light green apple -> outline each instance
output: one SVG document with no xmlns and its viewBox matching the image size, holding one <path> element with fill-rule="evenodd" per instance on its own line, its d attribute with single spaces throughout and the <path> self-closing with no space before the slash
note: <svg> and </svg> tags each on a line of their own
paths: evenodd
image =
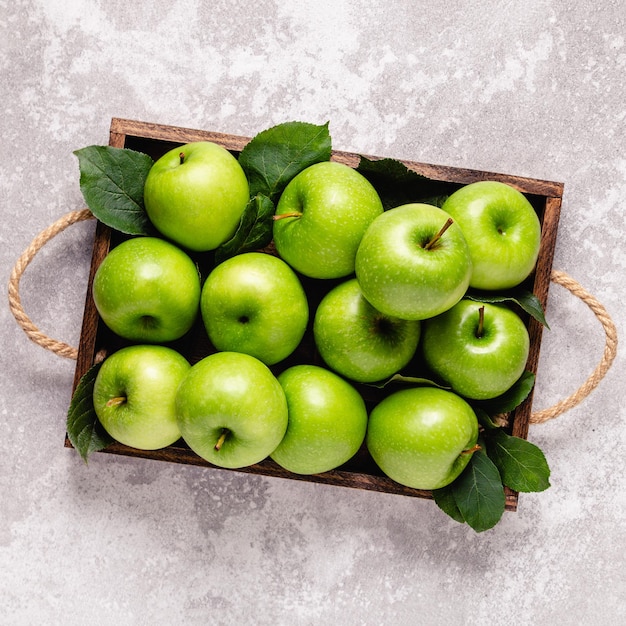
<svg viewBox="0 0 626 626">
<path fill-rule="evenodd" d="M 529 354 L 529 336 L 525 324 L 515 312 L 503 306 L 472 301 L 463 299 L 454 307 L 441 315 L 424 322 L 422 348 L 425 361 L 432 371 L 440 377 L 458 393 L 470 399 L 490 399 L 505 393 L 523 374 Z"/>
<path fill-rule="evenodd" d="M 461 299 L 468 287 L 472 269 L 471 261 L 467 242 L 459 226 L 451 220 L 449 215 L 437 207 L 427 204 L 413 203 L 390 209 L 375 219 L 365 233 L 357 251 L 355 271 L 363 294 L 373 307 L 388 315 L 409 320 L 420 320 L 435 316 L 451 307 Z"/>
<path fill-rule="evenodd" d="M 94 385 L 93 400 L 95 412 L 104 429 L 118 442 L 137 449 L 152 450 L 164 448 L 176 442 L 181 436 L 177 420 L 175 399 L 179 384 L 190 369 L 190 364 L 181 354 L 165 346 L 145 345 L 134 345 L 122 348 L 106 358 L 98 371 Z"/>
<path fill-rule="evenodd" d="M 301 364 L 289 368 L 281 373 L 278 378 L 287 399 L 289 417 L 286 435 L 270 457 L 282 467 L 294 473 L 308 475 L 326 472 L 336 468 L 350 460 L 359 450 L 364 440 L 368 417 L 364 400 L 355 388 L 342 378 L 327 369 L 313 365 Z"/>
<path fill-rule="evenodd" d="M 339 162 L 329 161 L 311 165 L 293 178 L 282 193 L 277 206 L 273 231 L 274 243 L 279 254 L 285 261 L 303 275 L 314 278 L 340 278 L 353 273 L 356 250 L 365 231 L 374 218 L 383 213 L 383 206 L 377 192 L 368 180 L 353 168 Z"/>
<path fill-rule="evenodd" d="M 165 343 L 178 339 L 190 330 L 198 314 L 201 291 L 200 279 L 196 265 L 188 255 L 175 245 L 157 237 L 139 237 L 125 240 L 110 251 L 97 269 L 92 288 L 94 303 L 103 321 L 114 333 L 129 340 L 152 343 Z"/>
<path fill-rule="evenodd" d="M 325 295 L 316 310 L 313 327 L 314 339 L 319 352 L 326 364 L 336 372 L 358 382 L 368 383 L 380 381 L 393 375 L 406 366 L 415 354 L 420 336 L 420 321 L 404 320 L 384 314 L 373 307 L 364 297 L 356 279 L 349 279 L 335 287 Z"/>
<path fill-rule="evenodd" d="M 144 202 L 147 215 L 157 230 L 172 241 L 191 251 L 206 251 L 215 249 L 233 236 L 249 199 L 249 186 L 245 173 L 236 158 L 226 149 L 210 141 L 197 141 L 172 149 L 158 159 L 150 169 L 144 187 Z"/>
<path fill-rule="evenodd" d="M 233 352 L 219 352 L 210 355 L 195 363 L 180 384 L 176 398 L 178 423 L 184 440 L 194 452 L 207 461 L 217 466 L 232 469 L 250 466 L 260 462 L 273 452 L 281 441 L 287 428 L 288 416 L 287 402 L 281 386 L 268 367 L 259 360 L 249 355 Z"/>
<path fill-rule="evenodd" d="M 300 343 L 307 327 L 309 312 L 307 297 L 298 276 L 284 261 L 277 257 L 259 252 L 250 252 L 231 257 L 219 265 L 209 274 L 202 289 L 201 302 L 201 313 L 208 336 L 217 350 L 242 352 L 257 357 L 269 366 L 284 359 L 292 353 Z"/>
<path fill-rule="evenodd" d="M 433 387 L 415 387 L 394 392 L 385 398 L 371 410 L 366 438 L 366 445 L 374 461 L 387 476 L 402 485 L 417 489 L 429 490 L 441 488 L 451 483 L 465 468 L 476 448 L 478 436 L 478 423 L 476 415 L 468 403 L 453 392 Z"/>
<path fill-rule="evenodd" d="M 481 181 L 466 185 L 449 196 L 442 208 L 454 218 L 465 235 L 469 247 L 473 265 L 470 287 L 486 290 L 502 290 L 515 287 L 526 279 L 535 267 L 541 243 L 541 226 L 537 213 L 527 198 L 519 191 L 507 184 L 497 181 Z"/>
</svg>

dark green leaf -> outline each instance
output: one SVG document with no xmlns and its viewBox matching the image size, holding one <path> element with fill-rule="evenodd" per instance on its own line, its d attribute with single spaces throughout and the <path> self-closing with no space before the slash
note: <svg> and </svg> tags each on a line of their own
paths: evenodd
<svg viewBox="0 0 626 626">
<path fill-rule="evenodd" d="M 438 489 L 432 491 L 433 498 L 438 507 L 451 518 L 460 523 L 465 523 L 465 520 L 458 507 L 456 501 L 454 494 L 454 489 L 452 485 L 448 485 L 448 486 Z"/>
<path fill-rule="evenodd" d="M 144 182 L 153 163 L 152 157 L 136 151 L 108 146 L 89 146 L 73 152 L 79 159 L 81 191 L 88 206 L 97 219 L 114 229 L 130 235 L 151 235 L 154 231 L 145 211 L 143 199 Z"/>
<path fill-rule="evenodd" d="M 485 303 L 497 304 L 511 302 L 516 304 L 540 323 L 544 326 L 549 329 L 549 326 L 546 320 L 543 308 L 538 298 L 530 291 L 523 289 L 517 289 L 507 293 L 494 294 L 494 293 L 475 290 L 470 290 L 466 293 L 465 297 L 472 300 Z"/>
<path fill-rule="evenodd" d="M 476 405 L 484 410 L 491 416 L 509 412 L 513 410 L 523 402 L 531 392 L 535 382 L 535 375 L 529 371 L 525 371 L 512 387 L 503 394 L 493 399 L 477 402 Z"/>
<path fill-rule="evenodd" d="M 543 452 L 535 445 L 523 439 L 509 435 L 502 430 L 490 432 L 487 441 L 487 453 L 497 467 L 501 475 L 503 483 L 512 489 L 521 492 L 542 492 L 550 486 L 549 480 L 550 470 Z"/>
<path fill-rule="evenodd" d="M 262 194 L 275 201 L 287 184 L 294 176 L 307 167 L 321 161 L 328 161 L 331 156 L 331 140 L 327 123 L 323 125 L 317 125 L 301 122 L 287 122 L 258 133 L 243 149 L 239 157 L 239 162 L 245 172 L 249 182 L 251 196 Z"/>
<path fill-rule="evenodd" d="M 438 387 L 442 389 L 452 389 L 448 386 L 442 385 L 430 379 L 421 377 L 407 376 L 398 373 L 383 381 L 372 383 L 368 383 L 369 386 L 373 386 L 379 388 L 383 388 L 392 383 L 399 383 L 417 385 L 431 386 Z"/>
<path fill-rule="evenodd" d="M 96 415 L 93 404 L 93 388 L 101 363 L 90 368 L 80 380 L 73 395 L 67 415 L 67 431 L 70 442 L 79 453 L 86 463 L 91 453 L 105 448 L 114 441 L 101 425 Z"/>
<path fill-rule="evenodd" d="M 479 424 L 485 429 L 489 430 L 493 429 L 497 429 L 501 428 L 501 425 L 496 423 L 488 413 L 479 407 L 473 405 L 473 409 L 478 419 Z"/>
<path fill-rule="evenodd" d="M 230 257 L 246 252 L 257 250 L 266 246 L 271 242 L 272 236 L 273 215 L 275 211 L 274 203 L 266 196 L 257 193 L 249 202 L 242 216 L 238 227 L 233 237 L 218 248 L 215 253 L 215 263 L 220 263 Z"/>
<path fill-rule="evenodd" d="M 388 158 L 372 160 L 362 156 L 356 170 L 367 178 L 376 189 L 380 196 L 385 210 L 409 203 L 425 203 L 441 207 L 450 193 L 456 189 L 448 183 L 432 180 L 409 169 L 400 161 Z"/>
<path fill-rule="evenodd" d="M 473 453 L 470 462 L 463 472 L 451 485 L 452 492 L 459 511 L 465 522 L 477 532 L 481 532 L 489 529 L 496 525 L 503 515 L 505 508 L 505 495 L 501 477 L 497 468 L 488 456 L 481 441 L 481 449 Z"/>
</svg>

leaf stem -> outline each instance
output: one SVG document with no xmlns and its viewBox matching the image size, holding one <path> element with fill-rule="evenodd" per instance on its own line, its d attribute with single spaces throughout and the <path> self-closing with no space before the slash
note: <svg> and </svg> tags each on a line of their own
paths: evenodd
<svg viewBox="0 0 626 626">
<path fill-rule="evenodd" d="M 484 305 L 480 307 L 478 312 L 479 316 L 478 325 L 476 332 L 476 337 L 479 339 L 483 337 L 484 331 L 484 309 L 485 309 Z"/>
<path fill-rule="evenodd" d="M 112 398 L 107 401 L 106 405 L 107 407 L 120 406 L 126 403 L 127 401 L 127 397 L 123 396 L 118 396 Z"/>
<path fill-rule="evenodd" d="M 218 439 L 214 447 L 215 451 L 219 451 L 223 445 L 226 439 L 226 438 L 230 431 L 226 428 L 223 428 L 219 438 Z"/>
<path fill-rule="evenodd" d="M 423 247 L 427 250 L 430 250 L 438 243 L 442 236 L 448 229 L 453 223 L 453 220 L 450 216 L 445 223 L 435 236 Z"/>
<path fill-rule="evenodd" d="M 475 444 L 473 447 L 462 451 L 461 454 L 472 454 L 477 451 L 482 449 L 482 448 L 479 444 Z"/>
<path fill-rule="evenodd" d="M 277 214 L 273 215 L 273 220 L 275 221 L 287 218 L 298 218 L 302 217 L 302 212 L 294 211 L 290 212 L 288 212 L 281 214 Z"/>
</svg>

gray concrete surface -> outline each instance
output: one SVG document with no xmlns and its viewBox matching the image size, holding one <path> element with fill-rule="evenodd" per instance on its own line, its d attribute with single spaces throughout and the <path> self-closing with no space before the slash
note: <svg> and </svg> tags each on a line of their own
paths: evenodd
<svg viewBox="0 0 626 626">
<path fill-rule="evenodd" d="M 1 281 L 6 286 L 12 265 L 34 235 L 69 210 L 83 208 L 74 149 L 107 142 L 113 116 L 248 135 L 289 119 L 329 124 L 336 149 L 563 181 L 565 193 L 554 266 L 573 275 L 605 304 L 622 334 L 626 179 L 626 16 L 622 1 L 434 2 L 326 0 L 313 3 L 177 0 L 152 2 L 21 0 L 2 4 L 0 50 L 2 113 L 0 120 Z M 626 501 L 624 485 L 624 360 L 621 352 L 608 376 L 583 404 L 551 422 L 531 427 L 530 439 L 544 449 L 552 469 L 552 488 L 541 494 L 522 495 L 518 512 L 508 513 L 495 529 L 479 535 L 449 519 L 428 501 L 97 454 L 87 467 L 74 451 L 63 448 L 64 424 L 75 366 L 30 342 L 13 320 L 5 301 L 0 313 L 2 387 L 0 399 L 0 618 L 2 624 L 235 624 L 437 625 L 442 624 L 616 625 L 626 622 Z M 23 277 L 21 294 L 27 311 L 47 334 L 78 344 L 94 224 L 75 225 L 44 248 Z M 585 305 L 554 285 L 547 313 L 552 329 L 544 337 L 534 406 L 544 409 L 574 390 L 593 369 L 604 347 L 601 329 Z"/>
</svg>

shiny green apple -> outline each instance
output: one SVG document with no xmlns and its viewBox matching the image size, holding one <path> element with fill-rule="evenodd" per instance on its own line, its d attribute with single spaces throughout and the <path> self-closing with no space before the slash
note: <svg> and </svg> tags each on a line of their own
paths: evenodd
<svg viewBox="0 0 626 626">
<path fill-rule="evenodd" d="M 469 399 L 490 399 L 503 394 L 518 380 L 525 370 L 530 344 L 527 328 L 519 316 L 513 311 L 503 306 L 462 299 L 455 307 L 436 317 L 424 322 L 423 329 L 422 350 L 425 361 L 431 370 L 451 386 L 454 391 Z"/>
<path fill-rule="evenodd" d="M 213 250 L 232 237 L 249 200 L 249 185 L 245 174 L 236 158 L 226 149 L 210 141 L 198 141 L 174 148 L 159 158 L 150 169 L 144 187 L 144 202 L 147 215 L 156 229 L 166 237 L 185 248 L 194 251 L 204 251 Z"/>
<path fill-rule="evenodd" d="M 387 211 L 375 219 L 365 233 L 357 251 L 355 270 L 363 294 L 373 307 L 385 314 L 407 320 L 420 320 L 435 316 L 456 304 L 465 293 L 468 287 L 472 269 L 468 245 L 462 231 L 447 213 L 432 205 L 414 203 L 400 206 Z"/>
<path fill-rule="evenodd" d="M 208 276 L 202 289 L 201 302 L 202 318 L 210 340 L 218 350 L 242 352 L 256 357 L 270 366 L 288 357 L 299 344 L 306 330 L 309 314 L 308 301 L 300 280 L 293 270 L 280 258 L 260 252 L 251 252 L 235 256 L 221 263 Z"/>
<path fill-rule="evenodd" d="M 250 355 L 233 352 L 218 352 L 208 356 L 193 365 L 180 384 L 176 398 L 178 424 L 184 440 L 194 452 L 207 461 L 217 466 L 231 469 L 249 466 L 260 462 L 273 452 L 281 441 L 286 431 L 288 419 L 287 402 L 280 383 L 265 364 Z"/>
<path fill-rule="evenodd" d="M 416 387 L 393 392 L 374 407 L 370 415 L 366 439 L 367 448 L 379 468 L 390 478 L 398 483 L 412 488 L 430 490 L 444 487 L 456 479 L 467 465 L 476 447 L 478 436 L 478 423 L 476 415 L 468 403 L 453 392 L 433 387 Z"/>
<path fill-rule="evenodd" d="M 116 441 L 134 448 L 146 450 L 160 449 L 172 444 L 181 437 L 176 414 L 176 395 L 179 384 L 189 371 L 191 365 L 181 354 L 165 346 L 145 345 L 134 345 L 120 349 L 106 358 L 98 371 L 94 385 L 93 402 L 96 414 L 103 427 Z"/>
<path fill-rule="evenodd" d="M 359 451 L 365 437 L 368 416 L 364 400 L 355 388 L 341 377 L 326 369 L 318 366 L 302 364 L 290 367 L 277 376 L 286 396 L 288 408 L 288 424 L 285 436 L 271 456 L 274 461 L 284 468 L 294 473 L 310 475 L 332 470 L 347 462 Z"/>
<path fill-rule="evenodd" d="M 195 264 L 185 252 L 176 246 L 162 239 L 154 237 L 139 237 L 125 240 L 110 251 L 96 271 L 92 288 L 94 303 L 104 323 L 117 335 L 135 341 L 153 343 L 166 343 L 180 338 L 191 328 L 198 314 L 201 291 L 200 278 Z"/>
<path fill-rule="evenodd" d="M 381 381 L 395 374 L 409 363 L 416 351 L 420 336 L 420 321 L 404 320 L 384 314 L 373 307 L 364 297 L 356 279 L 350 279 L 335 287 L 325 295 L 316 310 L 313 329 L 315 343 L 325 363 L 336 372 L 358 382 L 374 382 Z"/>
<path fill-rule="evenodd" d="M 338 162 L 331 161 L 318 163 L 308 167 L 293 178 L 282 193 L 277 206 L 273 231 L 274 243 L 279 254 L 286 262 L 303 275 L 314 278 L 340 278 L 353 273 L 356 252 L 363 234 L 374 218 L 383 213 L 383 206 L 377 192 L 367 179 L 353 168 Z"/>
<path fill-rule="evenodd" d="M 442 207 L 459 225 L 467 240 L 473 265 L 470 287 L 486 290 L 502 290 L 511 288 L 523 282 L 534 269 L 540 248 L 541 236 L 541 225 L 535 209 L 523 194 L 509 185 L 496 181 L 480 181 L 465 186 L 450 195 Z"/>
</svg>

